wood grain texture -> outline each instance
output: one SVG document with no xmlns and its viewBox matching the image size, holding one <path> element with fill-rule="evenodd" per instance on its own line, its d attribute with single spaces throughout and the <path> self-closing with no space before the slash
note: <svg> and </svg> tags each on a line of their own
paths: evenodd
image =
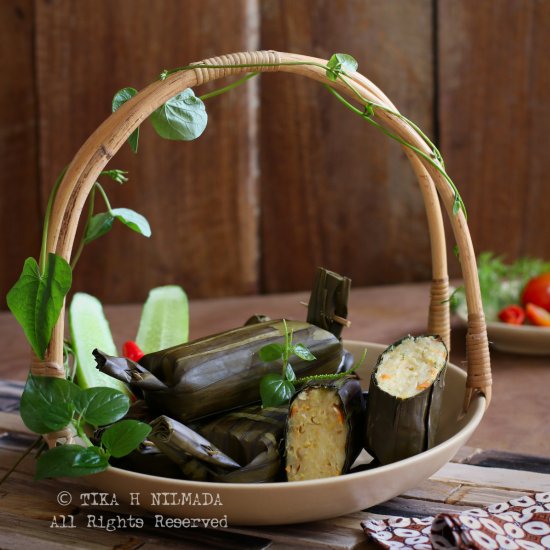
<svg viewBox="0 0 550 550">
<path fill-rule="evenodd" d="M 448 463 L 438 474 L 442 481 L 429 480 L 393 499 L 376 507 L 339 517 L 310 523 L 264 527 L 240 527 L 231 525 L 223 529 L 181 529 L 156 527 L 152 515 L 135 506 L 126 505 L 122 502 L 117 506 L 97 505 L 90 496 L 86 506 L 80 494 L 94 490 L 89 486 L 83 485 L 81 479 L 73 479 L 33 481 L 32 476 L 35 467 L 33 458 L 27 456 L 4 484 L 0 502 L 0 540 L 3 548 L 38 548 L 45 550 L 72 548 L 122 548 L 126 549 L 179 548 L 222 548 L 228 550 L 244 548 L 251 549 L 322 548 L 335 550 L 374 549 L 379 547 L 368 543 L 360 526 L 360 521 L 401 516 L 421 517 L 443 511 L 455 511 L 484 506 L 521 497 L 544 488 L 545 478 L 538 474 L 520 475 L 519 485 L 525 489 L 516 489 L 515 471 L 484 468 L 463 464 Z M 0 438 L 0 476 L 16 460 L 19 453 L 29 444 L 30 438 L 18 438 L 10 434 Z M 91 526 L 114 518 L 115 525 L 130 518 L 143 520 L 142 528 L 130 527 L 108 531 Z M 51 528 L 53 517 L 60 525 L 63 515 L 73 515 L 74 529 Z M 68 491 L 72 498 L 71 505 L 63 507 L 55 501 L 60 490 Z M 472 472 L 472 481 L 454 481 L 457 470 L 461 479 Z M 439 486 L 444 486 L 449 490 L 441 491 Z"/>
<path fill-rule="evenodd" d="M 406 157 L 397 145 L 340 105 L 322 86 L 286 75 L 263 75 L 261 91 L 262 243 L 262 289 L 267 292 L 309 288 L 316 265 L 321 265 L 350 276 L 356 285 L 430 278 L 430 256 L 427 230 L 421 195 Z M 357 57 L 360 71 L 381 87 L 402 112 L 413 119 L 430 135 L 432 128 L 432 97 L 431 2 L 419 0 L 400 4 L 399 11 L 390 3 L 382 1 L 325 1 L 307 0 L 299 2 L 268 0 L 262 3 L 262 46 L 327 58 L 334 52 L 347 52 Z"/>
<path fill-rule="evenodd" d="M 550 86 L 550 60 L 547 54 L 550 44 L 550 3 L 543 1 L 504 0 L 497 2 L 478 2 L 474 0 L 446 0 L 438 2 L 440 124 L 442 149 L 448 169 L 461 191 L 469 212 L 470 228 L 477 250 L 493 250 L 511 260 L 526 254 L 550 259 L 550 195 L 548 141 L 550 130 L 550 105 L 548 93 Z"/>
<path fill-rule="evenodd" d="M 130 170 L 130 182 L 121 188 L 113 182 L 106 182 L 113 206 L 132 208 L 144 214 L 152 224 L 153 236 L 149 241 L 121 226 L 115 227 L 110 235 L 88 246 L 77 269 L 73 287 L 96 295 L 103 300 L 117 303 L 145 299 L 149 288 L 166 283 L 180 284 L 193 296 L 252 293 L 257 289 L 256 177 L 253 168 L 255 134 L 254 113 L 249 107 L 252 87 L 248 86 L 235 93 L 208 101 L 209 125 L 204 135 L 195 142 L 168 142 L 156 136 L 149 123 L 143 124 L 139 154 L 134 157 L 127 147 L 108 166 Z M 44 175 L 44 193 L 49 190 L 58 173 L 88 136 L 109 115 L 113 93 L 125 86 L 140 88 L 157 78 L 161 70 L 221 53 L 254 47 L 254 33 L 233 32 L 250 27 L 255 16 L 247 0 L 229 0 L 222 13 L 216 0 L 193 0 L 183 3 L 176 0 L 111 2 L 107 0 L 75 2 L 59 0 L 37 3 L 37 36 L 38 82 L 41 101 L 40 154 L 41 171 Z M 105 210 L 99 198 L 97 211 Z"/>
<path fill-rule="evenodd" d="M 23 1 L 7 0 L 0 3 L 0 68 L 3 83 L 0 87 L 0 157 L 1 161 L 0 180 L 0 230 L 2 236 L 0 240 L 0 310 L 5 308 L 5 295 L 20 274 L 25 258 L 36 254 L 39 247 L 41 221 L 39 176 L 36 163 L 37 149 L 37 124 L 38 116 L 36 99 L 33 60 L 33 2 L 29 0 Z M 26 224 L 20 223 L 24 217 Z"/>
</svg>

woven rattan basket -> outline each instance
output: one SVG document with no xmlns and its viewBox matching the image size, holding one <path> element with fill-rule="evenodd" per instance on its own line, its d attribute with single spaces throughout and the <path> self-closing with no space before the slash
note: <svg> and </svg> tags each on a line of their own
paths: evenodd
<svg viewBox="0 0 550 550">
<path fill-rule="evenodd" d="M 392 497 L 429 476 L 445 463 L 467 439 L 478 424 L 491 397 L 491 376 L 487 337 L 474 253 L 464 213 L 455 208 L 455 194 L 448 182 L 427 158 L 432 152 L 418 131 L 399 117 L 384 110 L 377 110 L 377 118 L 384 127 L 419 150 L 424 155 L 404 147 L 418 180 L 427 214 L 432 254 L 432 280 L 427 332 L 440 335 L 450 346 L 449 291 L 444 228 L 440 200 L 447 212 L 458 247 L 468 309 L 467 356 L 467 376 L 455 366 L 449 369 L 439 445 L 415 457 L 370 471 L 317 481 L 246 486 L 233 484 L 203 484 L 181 480 L 170 480 L 110 468 L 107 472 L 89 477 L 90 482 L 108 490 L 115 491 L 122 501 L 129 492 L 144 491 L 207 491 L 219 494 L 230 522 L 244 524 L 289 523 L 329 517 L 361 509 Z M 156 109 L 172 97 L 186 89 L 226 76 L 253 71 L 290 72 L 329 84 L 341 94 L 357 100 L 352 90 L 342 82 L 329 80 L 326 73 L 327 61 L 307 56 L 270 51 L 261 51 L 225 55 L 194 64 L 192 68 L 176 72 L 148 86 L 109 117 L 86 141 L 70 164 L 57 193 L 48 230 L 47 250 L 70 260 L 79 218 L 88 195 L 101 171 L 139 125 Z M 63 362 L 64 315 L 60 314 L 44 361 L 34 361 L 30 371 L 38 376 L 66 377 Z M 388 98 L 369 80 L 356 71 L 348 74 L 355 88 L 367 100 L 397 111 Z M 220 516 L 219 509 L 207 506 L 191 510 L 187 506 L 151 507 L 143 500 L 142 505 L 154 511 L 185 517 Z M 50 446 L 68 434 L 63 431 L 45 436 Z M 371 352 L 382 351 L 382 346 L 369 344 Z M 359 349 L 359 343 L 347 343 L 350 349 Z M 265 502 L 270 502 L 269 513 L 265 511 Z M 295 504 L 306 499 L 308 506 Z"/>
</svg>

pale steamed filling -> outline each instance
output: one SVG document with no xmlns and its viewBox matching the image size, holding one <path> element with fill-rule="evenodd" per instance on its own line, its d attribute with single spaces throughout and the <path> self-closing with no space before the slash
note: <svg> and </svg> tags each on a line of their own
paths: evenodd
<svg viewBox="0 0 550 550">
<path fill-rule="evenodd" d="M 294 401 L 290 410 L 286 442 L 286 470 L 288 481 L 296 481 L 322 478 L 340 475 L 345 465 L 348 428 L 341 406 L 341 402 L 336 392 L 323 388 L 312 388 L 302 391 Z"/>
<path fill-rule="evenodd" d="M 403 398 L 413 397 L 432 385 L 438 374 L 445 365 L 447 352 L 443 343 L 433 338 L 427 337 L 407 338 L 392 350 L 384 354 L 376 372 L 376 380 L 380 388 L 387 393 L 396 397 Z"/>
</svg>

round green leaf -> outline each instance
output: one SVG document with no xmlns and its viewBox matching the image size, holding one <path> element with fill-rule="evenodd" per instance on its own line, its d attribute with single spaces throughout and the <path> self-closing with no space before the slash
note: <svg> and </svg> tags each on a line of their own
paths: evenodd
<svg viewBox="0 0 550 550">
<path fill-rule="evenodd" d="M 35 479 L 38 480 L 46 478 L 61 477 L 74 477 L 92 474 L 105 470 L 108 466 L 108 460 L 98 447 L 90 447 L 86 448 L 79 445 L 62 445 L 53 448 L 45 452 L 38 458 Z"/>
<path fill-rule="evenodd" d="M 357 61 L 349 54 L 338 53 L 332 55 L 327 65 L 327 69 L 326 74 L 327 78 L 332 81 L 336 81 L 339 74 L 343 71 L 345 72 L 354 71 L 357 69 L 358 65 Z"/>
<path fill-rule="evenodd" d="M 121 457 L 126 455 L 138 447 L 141 442 L 148 436 L 151 431 L 151 427 L 147 424 L 134 420 L 123 420 L 111 426 L 102 433 L 101 441 L 107 450 L 115 457 Z"/>
<path fill-rule="evenodd" d="M 71 422 L 75 408 L 73 402 L 77 398 L 81 391 L 77 386 L 68 380 L 49 377 L 37 377 L 29 375 L 20 403 L 20 415 L 26 426 L 35 433 L 42 434 L 61 430 Z"/>
<path fill-rule="evenodd" d="M 112 103 L 112 112 L 115 112 L 123 104 L 133 97 L 137 94 L 137 90 L 131 87 L 126 87 L 116 92 L 113 98 Z"/>
<path fill-rule="evenodd" d="M 150 118 L 155 130 L 162 138 L 174 140 L 193 140 L 199 137 L 203 132 L 206 127 L 208 118 L 204 104 L 200 98 L 196 97 L 192 89 L 188 88 L 181 93 L 172 98 L 159 108 L 152 113 Z"/>
<path fill-rule="evenodd" d="M 270 362 L 275 361 L 282 358 L 284 351 L 284 347 L 282 344 L 274 343 L 275 344 L 270 344 L 263 347 L 259 350 L 259 356 L 262 361 L 266 362 Z"/>
<path fill-rule="evenodd" d="M 101 426 L 113 423 L 122 418 L 128 411 L 130 402 L 128 396 L 115 389 L 104 387 L 95 387 L 82 390 L 75 403 L 77 411 L 83 417 L 85 421 L 93 426 Z"/>
<path fill-rule="evenodd" d="M 260 386 L 260 394 L 263 407 L 270 407 L 282 405 L 290 399 L 295 391 L 295 388 L 292 382 L 288 380 L 284 380 L 280 374 L 268 374 L 261 379 Z"/>
<path fill-rule="evenodd" d="M 110 211 L 111 215 L 117 219 L 122 223 L 131 229 L 147 237 L 151 237 L 151 231 L 150 226 L 146 218 L 140 214 L 130 209 L 124 208 L 117 208 Z"/>
</svg>

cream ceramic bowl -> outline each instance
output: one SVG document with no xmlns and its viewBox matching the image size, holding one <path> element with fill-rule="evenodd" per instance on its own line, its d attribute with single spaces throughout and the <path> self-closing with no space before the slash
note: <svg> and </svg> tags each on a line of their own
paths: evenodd
<svg viewBox="0 0 550 550">
<path fill-rule="evenodd" d="M 117 500 L 131 504 L 131 493 L 139 493 L 139 506 L 148 511 L 165 517 L 192 518 L 227 518 L 228 525 L 265 525 L 288 524 L 331 518 L 361 510 L 388 500 L 421 483 L 448 462 L 467 441 L 481 420 L 485 409 L 485 397 L 474 398 L 466 415 L 460 418 L 465 390 L 466 372 L 451 364 L 447 370 L 445 391 L 436 446 L 428 451 L 402 461 L 370 470 L 346 475 L 318 480 L 259 484 L 229 484 L 200 482 L 165 478 L 131 472 L 111 467 L 105 472 L 86 478 L 88 482 L 104 491 L 116 494 Z M 359 371 L 367 389 L 370 375 L 380 354 L 386 346 L 349 340 L 345 345 L 356 357 L 360 357 L 364 348 L 368 347 L 367 362 Z M 166 503 L 158 493 L 169 493 Z M 219 503 L 209 505 L 210 501 Z"/>
<path fill-rule="evenodd" d="M 487 322 L 487 331 L 489 340 L 495 349 L 505 352 L 532 355 L 550 355 L 550 328 L 526 325 L 514 325 L 498 322 Z"/>
</svg>

